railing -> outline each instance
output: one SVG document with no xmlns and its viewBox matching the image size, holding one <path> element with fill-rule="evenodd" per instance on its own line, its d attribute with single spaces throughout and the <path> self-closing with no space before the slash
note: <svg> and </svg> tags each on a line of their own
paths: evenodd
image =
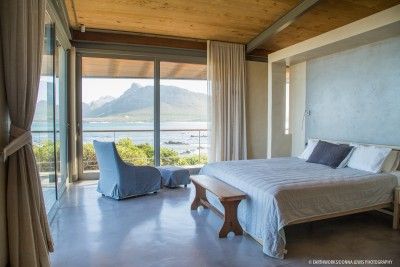
<svg viewBox="0 0 400 267">
<path fill-rule="evenodd" d="M 175 165 L 193 165 L 205 163 L 207 151 L 207 129 L 160 129 L 160 142 L 161 152 L 160 159 L 162 165 L 172 164 Z M 145 144 L 150 144 L 147 148 L 153 149 L 154 134 L 148 134 L 155 131 L 151 129 L 140 129 L 130 130 L 126 129 L 116 130 L 117 129 L 103 130 L 91 129 L 82 131 L 83 146 L 92 144 L 93 140 L 108 141 L 113 141 L 117 143 L 124 138 L 129 138 L 134 144 L 142 149 Z M 84 171 L 93 170 L 98 169 L 96 159 L 92 148 L 88 146 L 88 149 L 84 149 L 83 162 Z M 122 158 L 126 161 L 139 165 L 154 164 L 154 158 L 145 158 L 132 155 L 129 155 L 129 150 L 122 151 Z M 51 139 L 46 136 L 43 140 L 43 134 L 53 133 L 50 131 L 32 131 L 34 144 L 39 145 L 44 141 Z M 38 162 L 39 168 L 49 163 L 44 160 L 39 158 Z M 143 155 L 142 150 L 139 154 Z"/>
</svg>

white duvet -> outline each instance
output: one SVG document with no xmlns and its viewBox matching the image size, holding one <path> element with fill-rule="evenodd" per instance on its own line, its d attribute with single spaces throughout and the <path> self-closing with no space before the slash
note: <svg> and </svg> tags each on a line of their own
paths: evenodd
<svg viewBox="0 0 400 267">
<path fill-rule="evenodd" d="M 295 158 L 275 158 L 266 160 L 230 161 L 206 164 L 199 173 L 215 177 L 232 185 L 245 192 L 248 198 L 239 204 L 238 216 L 240 223 L 246 232 L 263 241 L 263 252 L 271 257 L 284 258 L 285 244 L 284 226 L 294 221 L 302 218 L 367 207 L 385 203 L 391 202 L 393 197 L 393 190 L 397 185 L 397 178 L 393 175 L 381 173 L 376 174 L 349 168 L 333 169 L 323 165 L 308 163 L 301 159 Z"/>
</svg>

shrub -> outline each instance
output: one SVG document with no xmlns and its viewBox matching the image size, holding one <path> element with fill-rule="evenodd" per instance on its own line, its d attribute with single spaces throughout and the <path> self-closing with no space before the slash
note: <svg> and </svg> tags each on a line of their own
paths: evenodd
<svg viewBox="0 0 400 267">
<path fill-rule="evenodd" d="M 85 143 L 84 145 L 83 143 L 83 156 L 82 154 L 83 160 L 83 169 L 86 170 L 96 170 L 98 169 L 96 157 L 94 148 L 93 144 L 89 143 Z"/>
<path fill-rule="evenodd" d="M 33 145 L 33 151 L 35 155 L 38 168 L 40 172 L 45 172 L 54 171 L 54 164 L 55 160 L 54 155 L 54 143 L 48 140 L 47 140 L 42 143 L 38 145 Z M 60 144 L 58 141 L 56 144 L 56 151 L 57 159 L 61 158 L 60 157 Z"/>
<path fill-rule="evenodd" d="M 116 144 L 117 150 L 122 159 L 126 162 L 136 165 L 146 165 L 150 164 L 146 152 L 134 144 L 132 140 L 128 138 L 121 138 Z"/>
<path fill-rule="evenodd" d="M 154 165 L 154 147 L 147 143 L 135 145 L 131 138 L 123 138 L 115 143 L 119 154 L 124 161 L 137 165 Z M 170 148 L 165 147 L 161 147 L 160 151 L 161 165 L 178 165 L 182 166 L 203 164 L 207 163 L 207 155 L 201 154 L 199 159 L 199 155 L 184 156 L 180 156 L 178 152 Z M 33 149 L 40 172 L 45 172 L 54 171 L 54 143 L 50 141 L 45 141 L 41 143 L 33 145 Z M 94 147 L 92 143 L 85 143 L 83 146 L 83 166 L 84 170 L 97 170 L 98 168 Z M 57 154 L 59 155 L 59 149 L 60 145 L 58 141 L 56 145 Z"/>
<path fill-rule="evenodd" d="M 178 164 L 176 165 L 185 166 L 185 165 L 187 166 L 203 164 L 206 164 L 208 159 L 207 160 L 207 155 L 201 154 L 200 157 L 200 159 L 198 155 L 194 155 L 183 157 L 180 158 Z"/>
<path fill-rule="evenodd" d="M 163 147 L 161 147 L 160 150 L 160 160 L 161 165 L 177 165 L 179 161 L 179 153 L 174 150 L 169 148 Z"/>
</svg>

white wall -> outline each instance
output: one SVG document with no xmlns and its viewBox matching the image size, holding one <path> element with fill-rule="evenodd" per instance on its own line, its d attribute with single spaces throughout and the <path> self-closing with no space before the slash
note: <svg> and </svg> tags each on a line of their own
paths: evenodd
<svg viewBox="0 0 400 267">
<path fill-rule="evenodd" d="M 300 154 L 304 149 L 305 145 L 305 120 L 304 116 L 306 97 L 306 62 L 305 62 L 290 66 L 290 81 L 289 85 L 290 95 L 290 124 L 289 128 L 292 135 L 292 140 L 291 155 L 296 156 Z"/>
<path fill-rule="evenodd" d="M 264 62 L 247 61 L 246 65 L 247 79 L 246 106 L 247 134 L 248 159 L 266 158 L 267 154 L 267 72 L 268 64 Z"/>
</svg>

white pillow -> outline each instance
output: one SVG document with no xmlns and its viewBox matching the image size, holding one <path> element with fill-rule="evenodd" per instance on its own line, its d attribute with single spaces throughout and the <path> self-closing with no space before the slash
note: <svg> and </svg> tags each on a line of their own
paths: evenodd
<svg viewBox="0 0 400 267">
<path fill-rule="evenodd" d="M 394 171 L 396 171 L 398 167 L 400 158 L 399 157 L 399 151 L 392 150 L 387 157 L 384 162 L 382 168 L 382 172 L 388 173 Z"/>
<path fill-rule="evenodd" d="M 298 156 L 298 158 L 306 160 L 308 160 L 310 156 L 315 148 L 319 140 L 317 139 L 309 139 L 308 142 L 307 146 L 301 155 Z"/>
<path fill-rule="evenodd" d="M 372 146 L 358 145 L 355 149 L 351 156 L 347 165 L 348 167 L 361 170 L 377 173 L 381 172 L 384 161 L 392 150 L 389 148 Z"/>
</svg>

